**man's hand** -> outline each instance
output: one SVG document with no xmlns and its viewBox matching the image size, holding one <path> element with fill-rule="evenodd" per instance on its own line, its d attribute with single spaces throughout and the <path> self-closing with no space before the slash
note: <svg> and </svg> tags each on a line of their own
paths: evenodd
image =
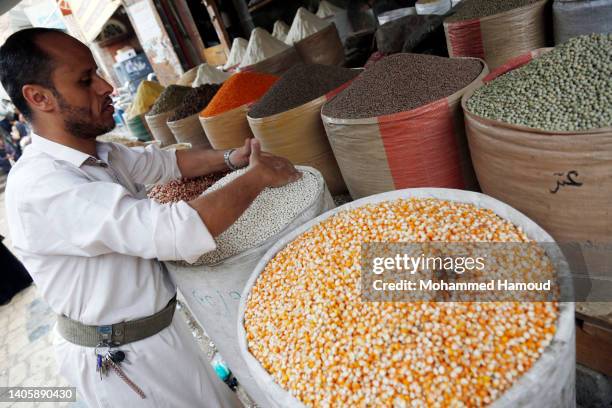
<svg viewBox="0 0 612 408">
<path fill-rule="evenodd" d="M 250 139 L 250 154 L 248 172 L 255 173 L 259 176 L 265 187 L 280 187 L 295 181 L 301 177 L 301 173 L 295 168 L 291 162 L 284 158 L 267 153 L 261 151 L 260 142 L 256 139 Z"/>
<path fill-rule="evenodd" d="M 251 142 L 252 138 L 248 138 L 242 147 L 238 148 L 232 152 L 229 158 L 231 163 L 236 167 L 240 167 L 239 168 L 247 166 L 249 163 L 249 158 L 251 154 Z"/>
</svg>

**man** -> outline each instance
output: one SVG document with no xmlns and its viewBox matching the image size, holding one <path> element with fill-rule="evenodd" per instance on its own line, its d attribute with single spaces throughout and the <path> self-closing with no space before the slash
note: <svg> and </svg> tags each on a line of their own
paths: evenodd
<svg viewBox="0 0 612 408">
<path fill-rule="evenodd" d="M 110 94 L 113 88 L 97 74 L 97 67 L 88 48 L 75 39 L 59 31 L 36 28 L 14 33 L 0 49 L 0 80 L 15 105 L 32 124 L 32 143 L 11 172 L 7 186 L 8 221 L 16 251 L 35 281 L 41 294 L 58 316 L 56 354 L 61 373 L 75 386 L 90 407 L 223 407 L 237 405 L 236 397 L 212 374 L 209 365 L 200 358 L 185 323 L 177 316 L 172 319 L 176 289 L 161 261 L 182 259 L 193 262 L 203 253 L 215 249 L 214 239 L 237 219 L 264 188 L 280 186 L 298 179 L 300 175 L 287 160 L 261 152 L 258 142 L 248 140 L 242 148 L 226 152 L 203 150 L 166 152 L 153 147 L 130 149 L 115 144 L 96 142 L 95 137 L 113 129 L 114 123 Z M 180 176 L 192 177 L 248 164 L 248 171 L 224 188 L 189 202 L 161 205 L 147 199 L 143 185 L 166 181 Z"/>
</svg>

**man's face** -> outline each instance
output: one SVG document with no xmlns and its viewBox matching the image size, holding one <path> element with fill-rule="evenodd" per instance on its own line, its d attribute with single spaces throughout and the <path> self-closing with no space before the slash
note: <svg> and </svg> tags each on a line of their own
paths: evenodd
<svg viewBox="0 0 612 408">
<path fill-rule="evenodd" d="M 48 34 L 39 39 L 39 44 L 53 59 L 55 68 L 51 78 L 55 88 L 53 92 L 58 104 L 58 113 L 63 120 L 65 129 L 73 135 L 80 138 L 90 139 L 110 131 L 116 126 L 113 116 L 114 110 L 110 96 L 113 89 L 98 73 L 97 65 L 88 48 L 78 41 L 66 35 L 58 34 Z"/>
</svg>

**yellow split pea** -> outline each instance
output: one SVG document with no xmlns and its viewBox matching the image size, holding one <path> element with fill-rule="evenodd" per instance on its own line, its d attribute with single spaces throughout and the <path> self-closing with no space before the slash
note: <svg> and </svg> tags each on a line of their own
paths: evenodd
<svg viewBox="0 0 612 408">
<path fill-rule="evenodd" d="M 389 302 L 384 303 L 362 302 L 359 289 L 360 273 L 360 245 L 364 242 L 419 242 L 423 241 L 454 242 L 530 242 L 529 238 L 517 227 L 497 216 L 493 211 L 468 204 L 431 199 L 399 199 L 341 212 L 316 225 L 289 244 L 270 261 L 258 279 L 249 297 L 245 314 L 245 324 L 249 349 L 279 384 L 307 406 L 454 407 L 489 405 L 509 389 L 518 378 L 532 366 L 552 339 L 555 332 L 558 304 L 553 302 L 413 303 Z"/>
</svg>

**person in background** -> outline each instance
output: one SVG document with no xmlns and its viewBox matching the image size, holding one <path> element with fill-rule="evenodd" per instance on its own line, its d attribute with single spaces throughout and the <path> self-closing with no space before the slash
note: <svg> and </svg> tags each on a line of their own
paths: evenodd
<svg viewBox="0 0 612 408">
<path fill-rule="evenodd" d="M 8 304 L 15 295 L 24 289 L 30 286 L 32 279 L 24 267 L 3 243 L 4 237 L 0 234 L 0 264 L 2 267 L 0 270 L 0 306 Z"/>
<path fill-rule="evenodd" d="M 3 138 L 1 136 L 0 138 L 0 171 L 4 174 L 8 174 L 12 166 L 10 161 L 11 159 L 11 155 L 7 150 L 7 148 Z"/>
<path fill-rule="evenodd" d="M 18 132 L 13 132 L 13 123 L 15 122 L 16 114 L 10 111 L 0 123 L 0 131 L 4 139 L 6 145 L 10 147 L 13 151 L 12 159 L 16 161 L 19 159 L 22 153 L 21 147 L 19 142 L 21 138 Z"/>
</svg>

